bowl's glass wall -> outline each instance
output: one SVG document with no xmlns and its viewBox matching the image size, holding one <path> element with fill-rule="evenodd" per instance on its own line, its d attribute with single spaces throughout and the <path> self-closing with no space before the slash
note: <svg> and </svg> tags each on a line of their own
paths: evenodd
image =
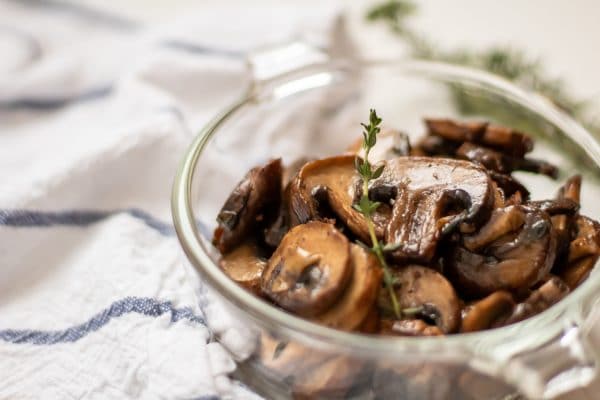
<svg viewBox="0 0 600 400">
<path fill-rule="evenodd" d="M 282 157 L 285 165 L 303 157 L 311 158 L 338 154 L 359 137 L 361 129 L 359 123 L 367 119 L 369 108 L 376 108 L 386 126 L 400 129 L 414 138 L 423 134 L 422 118 L 426 116 L 484 119 L 524 130 L 536 137 L 536 147 L 532 156 L 546 159 L 560 166 L 562 174 L 557 182 L 541 176 L 518 174 L 532 189 L 532 198 L 548 198 L 554 195 L 562 180 L 576 172 L 583 174 L 582 212 L 596 218 L 600 216 L 598 168 L 579 146 L 543 117 L 506 97 L 469 81 L 448 83 L 442 74 L 397 69 L 394 65 L 374 65 L 360 68 L 326 67 L 309 70 L 268 83 L 256 90 L 252 100 L 247 102 L 221 124 L 200 155 L 192 184 L 193 211 L 199 224 L 205 250 L 216 261 L 218 256 L 210 244 L 218 210 L 234 186 L 250 168 L 271 158 Z M 244 309 L 222 301 L 248 329 L 246 335 L 251 347 L 236 357 L 245 359 L 237 372 L 272 398 L 282 396 L 311 396 L 355 398 L 468 399 L 501 399 L 516 391 L 500 380 L 500 369 L 489 355 L 508 346 L 505 338 L 516 337 L 519 327 L 506 329 L 503 338 L 492 335 L 459 344 L 442 339 L 427 352 L 416 351 L 404 357 L 398 355 L 398 347 L 390 348 L 390 358 L 371 356 L 367 353 L 332 345 L 330 349 L 291 339 L 287 332 L 248 316 Z M 567 309 L 555 307 L 529 326 L 540 334 L 566 313 L 578 313 L 576 306 Z M 595 272 L 591 279 L 597 281 L 599 276 Z M 207 271 L 196 266 L 202 275 Z"/>
</svg>

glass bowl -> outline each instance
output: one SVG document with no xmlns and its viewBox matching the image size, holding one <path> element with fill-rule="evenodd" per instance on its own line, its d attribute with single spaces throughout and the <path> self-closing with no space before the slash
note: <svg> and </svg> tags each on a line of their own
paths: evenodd
<svg viewBox="0 0 600 400">
<path fill-rule="evenodd" d="M 423 132 L 422 117 L 429 116 L 484 119 L 524 130 L 537 138 L 533 155 L 559 165 L 562 174 L 557 182 L 541 176 L 518 174 L 532 190 L 532 198 L 551 198 L 565 178 L 575 172 L 583 174 L 582 212 L 594 218 L 600 217 L 599 186 L 600 147 L 588 132 L 545 99 L 522 90 L 501 79 L 482 72 L 446 64 L 418 61 L 378 61 L 338 60 L 309 65 L 271 77 L 254 78 L 244 96 L 220 114 L 202 130 L 185 155 L 174 184 L 172 208 L 176 231 L 188 261 L 205 284 L 201 294 L 204 303 L 211 302 L 206 317 L 216 336 L 237 360 L 236 376 L 267 398 L 464 399 L 553 398 L 588 384 L 595 378 L 598 356 L 592 343 L 600 283 L 599 271 L 595 268 L 588 279 L 565 299 L 539 315 L 516 324 L 482 332 L 436 337 L 383 337 L 333 330 L 287 313 L 248 293 L 228 278 L 218 266 L 218 252 L 210 245 L 216 214 L 233 187 L 251 167 L 280 156 L 286 164 L 304 156 L 315 157 L 337 154 L 360 135 L 359 123 L 368 117 L 368 108 L 375 108 L 385 124 L 417 136 Z"/>
</svg>

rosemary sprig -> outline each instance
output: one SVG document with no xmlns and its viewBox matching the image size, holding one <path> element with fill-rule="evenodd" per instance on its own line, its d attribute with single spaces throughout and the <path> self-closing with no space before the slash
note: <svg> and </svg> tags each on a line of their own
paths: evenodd
<svg viewBox="0 0 600 400">
<path fill-rule="evenodd" d="M 382 203 L 370 200 L 368 195 L 369 181 L 380 177 L 384 168 L 384 164 L 374 169 L 369 160 L 369 154 L 371 149 L 375 146 L 377 139 L 377 135 L 380 131 L 380 126 L 382 119 L 378 117 L 375 110 L 370 109 L 369 124 L 360 123 L 364 127 L 362 148 L 364 149 L 364 160 L 357 155 L 355 159 L 355 167 L 362 179 L 362 194 L 358 204 L 352 205 L 355 209 L 364 215 L 367 225 L 371 242 L 371 246 L 370 250 L 375 254 L 383 271 L 383 280 L 389 294 L 395 316 L 399 319 L 402 314 L 394 289 L 394 279 L 391 273 L 385 257 L 386 247 L 383 246 L 376 237 L 374 223 L 372 217 L 373 214 Z"/>
</svg>

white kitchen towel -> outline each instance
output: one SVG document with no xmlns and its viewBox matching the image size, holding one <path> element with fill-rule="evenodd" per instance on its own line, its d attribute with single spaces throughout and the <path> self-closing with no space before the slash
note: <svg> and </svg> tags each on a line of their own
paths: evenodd
<svg viewBox="0 0 600 400">
<path fill-rule="evenodd" d="M 0 399 L 257 399 L 243 384 L 226 378 L 236 365 L 210 331 L 206 315 L 198 301 L 196 284 L 183 269 L 180 249 L 171 224 L 169 198 L 176 166 L 193 136 L 204 122 L 243 91 L 248 80 L 244 54 L 257 47 L 306 37 L 322 46 L 331 46 L 330 34 L 337 14 L 335 4 L 324 2 L 301 5 L 254 6 L 235 9 L 223 4 L 199 2 L 195 10 L 156 26 L 105 10 L 95 9 L 72 1 L 0 1 Z"/>
</svg>

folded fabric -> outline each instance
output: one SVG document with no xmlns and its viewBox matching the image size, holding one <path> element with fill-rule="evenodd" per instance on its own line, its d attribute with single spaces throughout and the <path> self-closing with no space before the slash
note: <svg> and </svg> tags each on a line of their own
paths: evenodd
<svg viewBox="0 0 600 400">
<path fill-rule="evenodd" d="M 0 158 L 0 382 L 0 399 L 74 398 L 105 399 L 174 399 L 259 398 L 242 384 L 227 377 L 235 368 L 234 359 L 243 358 L 244 348 L 239 329 L 228 326 L 226 316 L 211 317 L 215 309 L 203 293 L 200 279 L 183 266 L 181 251 L 171 223 L 169 197 L 176 166 L 195 133 L 215 112 L 241 94 L 248 82 L 245 55 L 254 48 L 304 37 L 322 46 L 331 46 L 330 32 L 337 14 L 335 4 L 324 3 L 319 6 L 255 6 L 237 10 L 221 5 L 198 5 L 195 12 L 155 26 L 110 12 L 63 1 L 29 1 L 0 1 Z"/>
</svg>

